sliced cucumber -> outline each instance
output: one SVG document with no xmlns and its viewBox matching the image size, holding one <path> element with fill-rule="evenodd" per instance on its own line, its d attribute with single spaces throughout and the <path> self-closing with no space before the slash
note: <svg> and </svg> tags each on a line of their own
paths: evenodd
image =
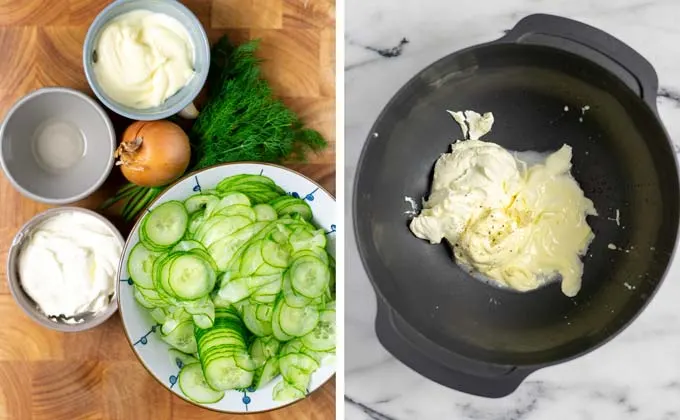
<svg viewBox="0 0 680 420">
<path fill-rule="evenodd" d="M 280 374 L 279 362 L 279 358 L 273 357 L 264 362 L 266 363 L 256 371 L 254 377 L 255 389 L 261 389 L 276 378 Z"/>
<path fill-rule="evenodd" d="M 184 366 L 179 374 L 178 381 L 179 386 L 185 396 L 195 402 L 202 404 L 210 404 L 220 401 L 224 396 L 224 392 L 213 389 L 207 382 L 200 364 L 198 363 L 192 363 Z"/>
<path fill-rule="evenodd" d="M 273 399 L 276 401 L 288 401 L 300 399 L 305 397 L 305 391 L 300 389 L 289 383 L 284 380 L 276 384 L 273 391 Z"/>
<path fill-rule="evenodd" d="M 187 198 L 184 202 L 170 201 L 161 204 L 144 216 L 138 231 L 139 242 L 128 254 L 128 270 L 134 283 L 134 297 L 161 326 L 160 336 L 170 344 L 172 361 L 184 367 L 180 374 L 180 386 L 187 397 L 197 402 L 210 403 L 222 398 L 225 390 L 252 387 L 260 389 L 281 373 L 284 379 L 274 387 L 274 397 L 278 399 L 304 398 L 312 374 L 326 355 L 335 350 L 334 261 L 327 252 L 325 232 L 311 224 L 312 212 L 307 201 L 288 195 L 269 178 L 261 175 L 238 175 L 223 179 L 214 190 L 206 190 Z"/>
<path fill-rule="evenodd" d="M 253 209 L 256 215 L 256 219 L 259 221 L 275 221 L 278 217 L 276 210 L 270 205 L 266 204 L 259 204 L 255 206 L 254 205 Z"/>
<path fill-rule="evenodd" d="M 269 336 L 273 333 L 271 325 L 271 318 L 273 311 L 273 306 L 262 304 L 248 304 L 244 306 L 243 315 L 243 320 L 246 327 L 255 335 L 259 337 Z M 269 316 L 269 320 L 262 320 L 256 315 L 260 312 L 260 308 L 268 310 Z"/>
<path fill-rule="evenodd" d="M 290 269 L 291 284 L 294 291 L 299 294 L 308 298 L 316 298 L 322 295 L 328 286 L 330 281 L 330 272 L 327 265 L 323 264 L 321 260 L 315 257 L 308 256 L 304 256 L 295 260 Z"/>
<path fill-rule="evenodd" d="M 253 223 L 251 219 L 240 215 L 236 215 L 232 216 L 221 216 L 219 220 L 215 223 L 209 224 L 210 228 L 199 237 L 202 244 L 209 248 L 213 243 L 238 231 L 245 227 L 250 225 Z"/>
<path fill-rule="evenodd" d="M 153 264 L 155 260 L 160 254 L 160 253 L 148 250 L 142 243 L 137 243 L 132 249 L 128 258 L 128 271 L 136 286 L 147 289 L 153 288 L 153 282 L 152 278 Z"/>
<path fill-rule="evenodd" d="M 184 321 L 180 323 L 167 334 L 161 334 L 162 339 L 173 347 L 185 353 L 193 354 L 197 352 L 197 344 L 194 335 L 194 326 L 192 321 Z"/>
<path fill-rule="evenodd" d="M 261 249 L 263 260 L 268 264 L 275 267 L 284 268 L 284 269 L 288 267 L 290 262 L 290 253 L 281 245 L 270 239 L 265 239 L 262 243 L 262 247 Z"/>
<path fill-rule="evenodd" d="M 308 227 L 298 228 L 293 232 L 289 238 L 289 242 L 294 252 L 305 250 L 310 250 L 314 248 L 325 248 L 327 244 L 327 239 L 324 231 L 322 230 L 310 231 Z"/>
<path fill-rule="evenodd" d="M 294 338 L 294 337 L 285 333 L 282 329 L 280 325 L 280 316 L 281 308 L 284 302 L 283 298 L 279 298 L 276 303 L 274 309 L 272 316 L 272 326 L 273 336 L 278 340 L 282 342 L 288 341 Z"/>
<path fill-rule="evenodd" d="M 279 323 L 282 331 L 288 335 L 298 337 L 304 336 L 312 331 L 316 326 L 319 320 L 319 312 L 314 306 L 308 306 L 301 308 L 295 308 L 287 305 L 283 299 L 279 313 Z"/>
<path fill-rule="evenodd" d="M 186 253 L 173 259 L 169 274 L 168 283 L 175 295 L 182 299 L 193 300 L 198 299 L 209 294 L 213 290 L 216 281 L 216 277 L 215 273 L 207 262 L 196 254 Z"/>
<path fill-rule="evenodd" d="M 205 248 L 200 242 L 193 240 L 183 240 L 178 243 L 173 247 L 171 252 L 175 252 L 182 251 L 182 252 L 189 251 L 193 249 L 198 249 L 205 250 Z"/>
<path fill-rule="evenodd" d="M 145 308 L 149 309 L 153 309 L 157 306 L 150 302 L 144 297 L 144 295 L 139 292 L 139 288 L 135 285 L 133 293 L 133 295 L 136 301 Z"/>
<path fill-rule="evenodd" d="M 319 321 L 313 331 L 300 338 L 305 347 L 315 351 L 324 352 L 332 351 L 336 346 L 335 340 L 336 328 L 336 317 L 335 310 L 325 310 L 320 313 Z"/>
<path fill-rule="evenodd" d="M 187 228 L 189 219 L 188 214 L 183 204 L 178 201 L 169 201 L 160 205 L 151 211 L 145 218 L 141 228 L 145 235 L 151 243 L 159 247 L 171 247 L 182 239 Z"/>
<path fill-rule="evenodd" d="M 297 293 L 292 288 L 290 276 L 290 272 L 289 271 L 284 274 L 282 283 L 282 287 L 283 295 L 285 301 L 288 306 L 299 308 L 303 308 L 307 306 L 311 303 L 312 299 L 308 298 Z"/>
<path fill-rule="evenodd" d="M 219 197 L 212 194 L 197 194 L 190 197 L 183 202 L 189 214 L 192 214 L 200 210 L 205 210 L 208 205 L 213 205 L 219 201 Z"/>
<path fill-rule="evenodd" d="M 217 215 L 230 216 L 240 216 L 248 218 L 252 222 L 257 221 L 257 216 L 255 210 L 249 206 L 245 205 L 232 205 L 221 209 L 218 211 Z"/>
</svg>

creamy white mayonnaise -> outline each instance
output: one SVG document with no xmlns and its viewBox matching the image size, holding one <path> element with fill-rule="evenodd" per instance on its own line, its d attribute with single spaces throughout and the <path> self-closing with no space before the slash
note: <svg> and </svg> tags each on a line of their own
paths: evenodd
<svg viewBox="0 0 680 420">
<path fill-rule="evenodd" d="M 594 236 L 586 220 L 587 215 L 598 215 L 592 202 L 588 199 L 570 173 L 572 152 L 568 145 L 549 155 L 543 163 L 530 164 L 496 144 L 478 140 L 491 129 L 493 117 L 489 112 L 483 116 L 470 111 L 451 114 L 470 136 L 469 140 L 459 141 L 453 144 L 451 152 L 444 154 L 437 160 L 430 197 L 424 202 L 422 213 L 411 221 L 410 228 L 417 237 L 439 244 L 443 238 L 452 245 L 457 263 L 470 268 L 503 285 L 522 291 L 534 290 L 560 273 L 563 293 L 568 296 L 575 296 L 580 288 L 583 265 L 579 257 L 584 255 Z"/>
<path fill-rule="evenodd" d="M 22 287 L 46 315 L 51 316 L 63 315 L 69 317 L 89 311 L 97 312 L 105 308 L 115 288 L 116 274 L 122 247 L 119 239 L 108 226 L 94 216 L 76 212 L 64 212 L 51 217 L 35 228 L 25 240 L 19 254 L 19 276 Z"/>
<path fill-rule="evenodd" d="M 96 47 L 97 60 L 94 64 L 94 69 L 97 80 L 104 92 L 117 102 L 130 107 L 142 109 L 158 106 L 185 86 L 194 75 L 194 48 L 187 30 L 179 21 L 167 15 L 144 10 L 136 10 L 118 16 L 106 25 L 99 36 Z"/>
</svg>

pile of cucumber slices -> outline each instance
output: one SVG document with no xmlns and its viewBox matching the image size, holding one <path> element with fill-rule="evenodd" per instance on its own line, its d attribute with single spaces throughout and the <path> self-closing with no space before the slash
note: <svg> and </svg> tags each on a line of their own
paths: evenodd
<svg viewBox="0 0 680 420">
<path fill-rule="evenodd" d="M 312 224 L 312 210 L 304 200 L 288 195 L 268 177 L 257 175 L 236 175 L 222 180 L 214 190 L 203 191 L 180 201 L 166 201 L 145 215 L 139 226 L 139 242 L 131 250 L 128 259 L 128 270 L 133 281 L 135 298 L 161 326 L 161 338 L 181 353 L 184 364 L 177 381 L 186 397 L 198 403 L 213 403 L 222 399 L 227 389 L 259 389 L 280 376 L 282 380 L 274 386 L 273 400 L 285 401 L 304 397 L 308 391 L 311 374 L 319 368 L 324 358 L 335 352 L 335 269 L 333 257 L 326 251 L 326 233 Z"/>
</svg>

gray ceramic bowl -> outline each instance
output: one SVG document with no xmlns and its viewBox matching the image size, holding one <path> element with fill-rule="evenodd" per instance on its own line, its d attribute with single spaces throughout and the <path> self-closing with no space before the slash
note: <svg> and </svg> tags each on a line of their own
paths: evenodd
<svg viewBox="0 0 680 420">
<path fill-rule="evenodd" d="M 103 104 L 118 114 L 134 120 L 156 120 L 163 119 L 178 113 L 191 104 L 198 95 L 205 83 L 208 73 L 210 61 L 210 45 L 205 30 L 194 14 L 177 0 L 117 0 L 105 8 L 94 20 L 87 33 L 83 49 L 83 60 L 86 77 L 90 86 L 95 94 Z M 97 41 L 101 31 L 110 20 L 124 13 L 141 9 L 165 14 L 174 18 L 184 25 L 188 32 L 194 47 L 195 58 L 194 63 L 195 74 L 188 84 L 158 107 L 139 109 L 128 107 L 112 99 L 102 90 L 97 81 L 93 68 Z"/>
<path fill-rule="evenodd" d="M 90 210 L 76 207 L 60 207 L 48 210 L 35 216 L 23 226 L 15 236 L 8 252 L 7 267 L 7 278 L 10 290 L 16 302 L 27 315 L 38 324 L 50 329 L 65 332 L 76 332 L 91 329 L 103 323 L 115 313 L 117 309 L 116 287 L 107 307 L 103 310 L 95 314 L 86 314 L 82 316 L 83 321 L 79 323 L 70 323 L 48 317 L 39 309 L 34 301 L 23 290 L 18 273 L 18 258 L 25 241 L 30 235 L 33 230 L 46 220 L 58 214 L 66 212 L 78 212 L 93 216 L 98 219 L 111 230 L 114 235 L 119 239 L 122 250 L 125 241 L 119 231 L 104 217 Z M 116 281 L 119 275 L 115 275 Z"/>
<path fill-rule="evenodd" d="M 66 204 L 80 200 L 91 194 L 104 183 L 113 166 L 113 155 L 116 145 L 116 136 L 110 120 L 104 110 L 93 99 L 75 90 L 63 88 L 44 88 L 35 91 L 22 98 L 10 109 L 0 130 L 0 163 L 8 179 L 19 192 L 33 200 L 51 204 Z M 70 151 L 64 144 L 74 148 Z"/>
</svg>

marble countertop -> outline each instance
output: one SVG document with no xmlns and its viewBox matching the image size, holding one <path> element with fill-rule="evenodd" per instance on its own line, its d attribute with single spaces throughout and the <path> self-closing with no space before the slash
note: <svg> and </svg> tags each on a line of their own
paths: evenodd
<svg viewBox="0 0 680 420">
<path fill-rule="evenodd" d="M 487 399 L 468 395 L 446 388 L 424 378 L 391 357 L 377 341 L 373 324 L 376 308 L 375 297 L 359 259 L 351 227 L 348 222 L 346 265 L 346 363 L 346 419 L 358 420 L 468 419 L 481 420 L 627 420 L 680 420 L 680 252 L 677 256 L 660 291 L 640 317 L 625 331 L 605 346 L 574 361 L 541 370 L 531 375 L 515 393 L 502 399 Z M 435 60 L 462 48 L 498 38 L 524 16 L 541 12 L 570 17 L 603 29 L 633 47 L 653 64 L 659 76 L 658 109 L 669 134 L 675 141 L 675 150 L 680 151 L 680 6 L 679 0 L 504 0 L 469 2 L 445 0 L 346 0 L 346 133 L 346 214 L 351 217 L 352 186 L 358 157 L 369 129 L 386 102 L 410 77 Z"/>
</svg>

